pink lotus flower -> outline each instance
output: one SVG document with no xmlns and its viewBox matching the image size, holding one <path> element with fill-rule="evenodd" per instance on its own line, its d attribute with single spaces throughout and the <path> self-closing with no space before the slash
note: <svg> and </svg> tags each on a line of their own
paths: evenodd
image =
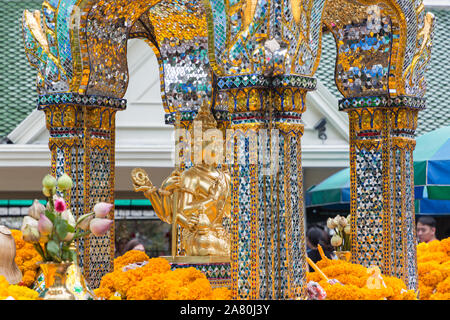
<svg viewBox="0 0 450 320">
<path fill-rule="evenodd" d="M 100 202 L 96 204 L 93 209 L 96 218 L 105 218 L 108 214 L 113 206 L 113 204 L 108 203 L 104 202 Z"/>
<path fill-rule="evenodd" d="M 67 206 L 64 199 L 62 198 L 58 198 L 54 200 L 54 206 L 56 211 L 60 213 L 64 212 L 66 210 Z"/>
<path fill-rule="evenodd" d="M 40 218 L 38 222 L 38 229 L 41 235 L 46 236 L 44 235 L 49 235 L 52 231 L 53 225 L 51 221 L 47 218 L 45 214 L 41 213 L 40 216 Z"/>
<path fill-rule="evenodd" d="M 96 236 L 102 236 L 106 234 L 112 225 L 114 220 L 98 218 L 95 218 L 90 221 L 90 231 Z"/>
</svg>

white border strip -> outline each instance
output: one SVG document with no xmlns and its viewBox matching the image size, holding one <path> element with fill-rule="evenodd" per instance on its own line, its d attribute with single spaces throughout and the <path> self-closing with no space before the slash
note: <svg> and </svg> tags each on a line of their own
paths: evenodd
<svg viewBox="0 0 450 320">
<path fill-rule="evenodd" d="M 423 3 L 427 8 L 441 8 L 450 9 L 450 0 L 424 0 Z"/>
<path fill-rule="evenodd" d="M 155 145 L 150 146 L 136 145 L 117 146 L 115 158 L 117 167 L 174 167 L 174 150 L 171 146 Z M 6 145 L 0 145 L 0 167 L 16 167 L 20 166 L 27 167 L 48 167 L 50 164 L 50 152 L 47 145 L 4 144 Z M 302 167 L 349 167 L 349 145 L 333 145 L 324 147 L 324 145 L 304 145 L 302 148 Z"/>
</svg>

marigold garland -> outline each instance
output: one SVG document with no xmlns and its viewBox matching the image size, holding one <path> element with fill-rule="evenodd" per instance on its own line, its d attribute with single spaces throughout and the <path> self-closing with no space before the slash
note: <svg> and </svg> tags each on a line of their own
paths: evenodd
<svg viewBox="0 0 450 320">
<path fill-rule="evenodd" d="M 418 275 L 420 298 L 422 300 L 450 300 L 450 238 L 447 238 L 440 241 L 439 240 L 435 240 L 428 243 L 420 243 L 417 247 Z"/>
<path fill-rule="evenodd" d="M 130 250 L 125 254 L 116 258 L 114 261 L 114 270 L 118 270 L 128 265 L 141 262 L 148 261 L 149 257 L 145 254 L 145 252 L 138 250 Z"/>
<path fill-rule="evenodd" d="M 340 283 L 331 284 L 321 277 L 318 272 L 307 272 L 307 281 L 313 281 L 319 283 L 325 291 L 327 295 L 326 299 L 331 300 L 416 300 L 416 295 L 414 290 L 406 290 L 406 286 L 402 280 L 392 277 L 381 275 L 383 281 L 386 287 L 382 286 L 375 288 L 369 288 L 367 284 L 371 273 L 369 269 L 361 265 L 355 264 L 342 260 L 332 260 L 325 257 L 316 264 L 329 279 L 337 279 Z"/>
<path fill-rule="evenodd" d="M 169 262 L 163 258 L 154 258 L 150 259 L 145 253 L 136 250 L 132 250 L 114 260 L 114 271 L 103 276 L 99 288 L 93 291 L 100 299 L 115 300 L 119 299 L 134 300 L 202 300 L 206 299 L 211 300 L 226 300 L 231 298 L 231 291 L 226 288 L 220 288 L 212 289 L 208 280 L 204 274 L 195 268 L 182 268 L 171 271 Z M 138 263 L 145 263 L 145 265 L 127 270 L 123 267 Z"/>
<path fill-rule="evenodd" d="M 114 260 L 114 272 L 107 274 L 102 278 L 100 287 L 94 291 L 99 297 L 112 300 L 117 299 L 168 299 L 172 300 L 181 299 L 208 299 L 227 300 L 231 299 L 231 291 L 226 288 L 220 288 L 212 289 L 209 282 L 204 274 L 194 268 L 178 269 L 171 272 L 169 263 L 164 258 L 156 258 L 150 259 L 143 251 L 132 250 Z M 402 280 L 392 277 L 382 276 L 387 288 L 375 289 L 368 289 L 366 285 L 369 274 L 367 268 L 340 260 L 323 259 L 316 264 L 330 279 L 336 279 L 344 285 L 336 284 L 332 285 L 323 280 L 317 272 L 307 273 L 307 280 L 318 282 L 327 293 L 327 299 L 333 300 L 394 299 L 415 299 L 416 295 L 413 290 L 407 290 Z M 417 247 L 418 273 L 420 300 L 450 300 L 450 237 L 441 241 L 437 240 L 427 243 L 420 243 Z M 34 282 L 39 268 L 38 263 L 42 259 L 31 244 L 23 241 L 21 231 L 12 229 L 11 231 L 16 243 L 16 256 L 15 261 L 24 276 L 19 286 L 6 285 L 0 280 L 0 299 L 11 296 L 17 299 L 37 299 L 37 294 L 34 290 L 28 291 L 20 286 L 30 287 Z M 146 263 L 144 266 L 123 272 L 124 267 L 135 263 Z"/>
<path fill-rule="evenodd" d="M 0 301 L 11 297 L 16 300 L 38 300 L 38 292 L 35 291 L 24 286 L 18 285 L 10 285 L 4 276 L 0 275 Z"/>
<path fill-rule="evenodd" d="M 16 246 L 16 256 L 15 261 L 21 272 L 23 276 L 20 285 L 31 287 L 35 280 L 38 272 L 39 267 L 38 263 L 43 260 L 42 259 L 38 252 L 37 252 L 32 244 L 24 241 L 22 238 L 22 232 L 19 230 L 11 229 L 11 233 L 14 238 Z"/>
</svg>

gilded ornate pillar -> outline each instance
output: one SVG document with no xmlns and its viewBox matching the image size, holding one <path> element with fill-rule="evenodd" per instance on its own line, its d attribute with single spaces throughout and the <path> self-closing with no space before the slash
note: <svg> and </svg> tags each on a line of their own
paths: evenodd
<svg viewBox="0 0 450 320">
<path fill-rule="evenodd" d="M 230 126 L 227 136 L 227 151 L 229 156 L 233 188 L 231 229 L 232 233 L 231 271 L 233 299 L 306 299 L 306 246 L 305 242 L 301 158 L 301 138 L 303 131 L 301 116 L 305 109 L 306 91 L 315 89 L 316 82 L 311 76 L 317 66 L 321 35 L 321 17 L 324 1 L 238 1 L 234 3 L 218 0 L 205 1 L 208 15 L 210 62 L 215 75 L 213 84 L 216 91 L 216 104 L 228 106 Z"/>
<path fill-rule="evenodd" d="M 425 82 L 424 75 L 430 54 L 433 20 L 432 14 L 425 14 L 422 2 L 382 1 L 376 6 L 370 1 L 361 0 L 362 4 L 340 1 L 327 5 L 324 15 L 324 22 L 335 38 L 337 46 L 337 55 L 335 79 L 338 88 L 345 98 L 339 101 L 339 109 L 349 114 L 350 146 L 351 197 L 352 261 L 367 266 L 378 266 L 384 274 L 402 278 L 410 289 L 417 289 L 417 271 L 412 152 L 415 145 L 414 133 L 417 126 L 418 112 L 425 108 Z"/>
<path fill-rule="evenodd" d="M 260 131 L 266 127 L 264 116 L 264 109 L 269 102 L 266 90 L 259 88 L 243 87 L 224 90 L 228 95 L 228 101 L 230 113 L 230 127 L 227 133 L 226 142 L 226 149 L 228 157 L 227 163 L 230 168 L 232 188 L 231 203 L 232 207 L 231 216 L 231 288 L 233 292 L 233 298 L 255 300 L 260 298 L 260 268 L 259 259 L 261 250 L 265 250 L 259 242 L 261 227 L 259 219 L 261 205 L 260 184 L 261 169 L 258 159 L 259 143 L 258 138 Z M 252 106 L 247 108 L 248 103 Z"/>
<path fill-rule="evenodd" d="M 352 258 L 354 262 L 367 266 L 378 265 L 384 274 L 395 276 L 404 280 L 410 288 L 417 288 L 416 244 L 414 208 L 413 162 L 412 155 L 415 146 L 414 131 L 417 125 L 418 112 L 424 108 L 424 100 L 407 98 L 394 100 L 384 97 L 378 97 L 364 107 L 343 107 L 342 104 L 349 100 L 341 100 L 341 108 L 349 113 L 350 130 L 351 203 L 352 223 Z M 355 105 L 361 104 L 361 99 L 354 99 Z"/>
<path fill-rule="evenodd" d="M 306 262 L 306 249 L 303 182 L 301 140 L 304 128 L 301 120 L 302 114 L 306 109 L 305 101 L 307 90 L 311 90 L 315 85 L 314 79 L 301 78 L 310 84 L 309 88 L 290 87 L 288 83 L 275 89 L 274 94 L 283 98 L 277 101 L 277 97 L 273 105 L 275 109 L 272 118 L 273 127 L 279 132 L 278 139 L 279 144 L 278 155 L 278 169 L 270 182 L 272 197 L 263 209 L 269 208 L 275 218 L 270 223 L 266 222 L 270 227 L 264 233 L 272 233 L 277 240 L 277 246 L 270 248 L 274 253 L 271 269 L 266 266 L 263 278 L 266 282 L 266 298 L 273 299 L 297 299 L 306 297 L 306 272 L 308 268 Z M 270 255 L 265 251 L 264 261 L 270 261 Z M 269 290 L 270 284 L 277 289 Z M 274 263 L 278 265 L 274 269 Z"/>
<path fill-rule="evenodd" d="M 89 78 L 89 69 L 82 73 L 80 67 L 87 62 L 81 58 L 79 33 L 81 20 L 88 15 L 74 5 L 80 1 L 51 0 L 53 1 L 43 1 L 42 12 L 37 11 L 33 13 L 25 11 L 23 18 L 23 30 L 25 51 L 31 65 L 37 69 L 38 110 L 44 111 L 46 116 L 46 125 L 50 135 L 49 144 L 51 155 L 51 172 L 56 178 L 65 173 L 71 176 L 74 183 L 71 191 L 67 196 L 66 200 L 76 218 L 91 211 L 96 203 L 102 201 L 114 203 L 115 149 L 115 112 L 126 109 L 126 101 L 117 97 L 115 93 L 105 90 L 105 94 L 85 94 L 79 84 Z M 91 289 L 99 286 L 102 276 L 112 270 L 114 255 L 114 226 L 106 235 L 99 237 L 92 235 L 77 240 L 78 262 Z M 98 83 L 106 78 L 110 81 L 111 75 L 98 78 Z M 109 213 L 109 219 L 114 219 L 114 210 Z"/>
<path fill-rule="evenodd" d="M 64 173 L 72 177 L 74 184 L 66 200 L 76 218 L 91 210 L 97 202 L 103 202 L 114 203 L 115 151 L 115 116 L 117 111 L 125 109 L 126 105 L 126 100 L 94 96 L 82 96 L 69 93 L 40 95 L 37 109 L 44 111 L 46 116 L 46 124 L 50 134 L 49 147 L 51 154 L 51 174 L 57 178 Z M 82 269 L 85 278 L 91 286 L 97 287 L 102 276 L 112 270 L 112 264 L 114 257 L 114 228 L 111 228 L 106 235 L 99 237 L 92 235 L 77 240 L 77 248 L 79 265 Z"/>
</svg>

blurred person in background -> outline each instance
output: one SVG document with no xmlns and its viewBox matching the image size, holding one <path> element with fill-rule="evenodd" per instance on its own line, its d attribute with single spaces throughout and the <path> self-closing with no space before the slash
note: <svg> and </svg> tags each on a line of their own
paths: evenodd
<svg viewBox="0 0 450 320">
<path fill-rule="evenodd" d="M 137 250 L 145 252 L 145 248 L 143 244 L 139 239 L 135 238 L 130 240 L 129 240 L 125 246 L 124 247 L 122 254 L 124 254 L 129 251 L 132 250 Z"/>
<path fill-rule="evenodd" d="M 434 240 L 437 240 L 436 235 L 436 220 L 432 217 L 427 216 L 423 216 L 418 219 L 417 226 L 417 239 L 419 243 L 423 242 L 427 243 Z"/>
<path fill-rule="evenodd" d="M 315 263 L 321 260 L 321 256 L 317 247 L 320 244 L 324 252 L 325 256 L 331 259 L 333 258 L 333 249 L 331 245 L 329 236 L 326 231 L 318 226 L 313 226 L 308 229 L 306 234 L 307 252 L 307 256 Z M 311 268 L 311 266 L 309 271 L 313 271 Z"/>
</svg>

